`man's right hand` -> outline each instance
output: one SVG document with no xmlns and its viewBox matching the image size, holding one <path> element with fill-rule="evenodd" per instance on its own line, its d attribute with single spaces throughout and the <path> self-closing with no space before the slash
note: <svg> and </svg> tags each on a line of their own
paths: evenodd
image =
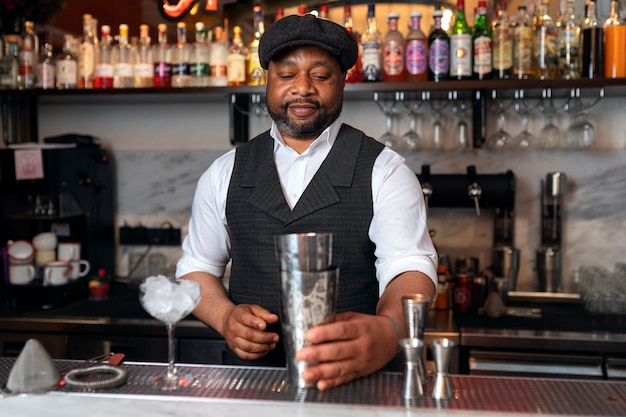
<svg viewBox="0 0 626 417">
<path fill-rule="evenodd" d="M 275 323 L 279 320 L 278 316 L 257 305 L 249 304 L 242 304 L 233 307 L 224 317 L 223 328 L 223 335 L 229 348 L 241 358 L 247 360 L 252 360 L 260 358 L 266 355 L 275 348 L 279 340 L 279 334 L 266 331 L 267 325 Z"/>
</svg>

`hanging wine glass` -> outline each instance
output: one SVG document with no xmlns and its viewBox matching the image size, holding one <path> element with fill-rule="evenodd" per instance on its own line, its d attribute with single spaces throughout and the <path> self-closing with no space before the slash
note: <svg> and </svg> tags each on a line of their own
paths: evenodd
<svg viewBox="0 0 626 417">
<path fill-rule="evenodd" d="M 456 149 L 462 150 L 470 148 L 471 141 L 469 129 L 469 125 L 466 120 L 467 103 L 464 101 L 459 99 L 456 91 L 452 91 L 450 98 L 453 103 L 452 111 L 457 118 L 453 139 L 453 148 Z"/>
<path fill-rule="evenodd" d="M 386 118 L 386 131 L 379 139 L 380 142 L 393 149 L 399 149 L 399 139 L 393 132 L 393 122 L 397 114 L 396 106 L 399 100 L 399 93 L 396 93 L 395 97 L 391 99 L 385 99 L 379 96 L 379 92 L 374 92 L 374 99 Z"/>
<path fill-rule="evenodd" d="M 504 128 L 506 120 L 506 113 L 513 104 L 511 100 L 508 104 L 502 99 L 497 99 L 497 95 L 496 90 L 492 90 L 492 99 L 496 100 L 495 103 L 495 108 L 497 112 L 497 127 L 495 131 L 487 140 L 487 147 L 493 149 L 504 149 L 512 147 L 512 137 Z"/>
<path fill-rule="evenodd" d="M 197 282 L 188 280 L 171 280 L 163 275 L 147 277 L 140 285 L 140 302 L 144 309 L 154 318 L 165 323 L 168 337 L 168 366 L 167 373 L 152 378 L 151 385 L 157 389 L 165 391 L 172 391 L 184 388 L 192 384 L 195 378 L 191 374 L 185 375 L 179 374 L 175 366 L 175 348 L 174 331 L 176 323 L 189 314 L 198 305 L 200 298 L 200 286 Z"/>
<path fill-rule="evenodd" d="M 519 149 L 530 149 L 536 147 L 536 139 L 532 133 L 528 130 L 529 122 L 529 116 L 532 111 L 528 102 L 524 97 L 524 90 L 517 90 L 515 93 L 515 109 L 521 116 L 521 123 L 522 131 L 515 136 L 512 140 L 513 147 Z"/>
<path fill-rule="evenodd" d="M 604 89 L 600 89 L 599 97 L 589 104 L 584 104 L 580 98 L 580 89 L 576 88 L 571 90 L 570 98 L 565 102 L 564 109 L 570 116 L 570 124 L 567 130 L 566 141 L 566 145 L 571 148 L 582 148 L 592 146 L 595 142 L 595 127 L 587 118 L 588 113 L 587 110 L 596 105 L 604 96 Z"/>
<path fill-rule="evenodd" d="M 544 89 L 542 92 L 542 99 L 540 105 L 540 110 L 544 116 L 545 122 L 539 134 L 538 147 L 545 149 L 553 149 L 561 147 L 561 134 L 559 129 L 554 122 L 554 120 L 557 110 L 552 99 L 551 89 Z"/>
<path fill-rule="evenodd" d="M 430 93 L 428 92 L 426 97 L 430 105 L 434 121 L 432 126 L 431 149 L 436 150 L 443 150 L 445 146 L 445 133 L 444 124 L 442 120 L 442 112 L 447 106 L 449 102 L 444 100 L 430 100 Z"/>
<path fill-rule="evenodd" d="M 402 101 L 409 114 L 409 129 L 400 139 L 400 147 L 407 150 L 414 151 L 422 149 L 423 145 L 423 141 L 421 136 L 417 131 L 417 127 L 419 115 L 419 110 L 422 104 L 423 96 L 421 101 L 416 98 Z"/>
</svg>

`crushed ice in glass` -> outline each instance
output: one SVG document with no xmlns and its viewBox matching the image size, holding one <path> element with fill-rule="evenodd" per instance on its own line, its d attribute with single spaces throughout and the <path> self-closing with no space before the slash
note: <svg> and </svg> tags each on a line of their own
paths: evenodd
<svg viewBox="0 0 626 417">
<path fill-rule="evenodd" d="M 180 280 L 174 281 L 163 275 L 147 277 L 140 286 L 140 290 L 144 293 L 141 299 L 143 306 L 150 315 L 159 320 L 169 324 L 175 323 L 187 315 L 194 309 L 198 302 L 200 297 L 200 286 L 195 282 L 187 280 Z"/>
</svg>

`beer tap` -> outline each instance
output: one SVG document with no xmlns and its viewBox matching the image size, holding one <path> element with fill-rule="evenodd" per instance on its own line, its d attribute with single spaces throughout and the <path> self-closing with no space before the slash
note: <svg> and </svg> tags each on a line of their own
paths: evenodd
<svg viewBox="0 0 626 417">
<path fill-rule="evenodd" d="M 424 196 L 425 204 L 427 214 L 428 214 L 429 204 L 429 200 L 433 193 L 433 188 L 430 182 L 430 165 L 422 165 L 421 170 L 422 187 L 422 191 Z"/>
<path fill-rule="evenodd" d="M 476 166 L 470 164 L 467 168 L 467 174 L 469 178 L 469 184 L 467 191 L 470 198 L 473 199 L 475 205 L 476 215 L 480 217 L 480 207 L 479 200 L 482 194 L 482 190 L 481 186 L 477 182 Z"/>
</svg>

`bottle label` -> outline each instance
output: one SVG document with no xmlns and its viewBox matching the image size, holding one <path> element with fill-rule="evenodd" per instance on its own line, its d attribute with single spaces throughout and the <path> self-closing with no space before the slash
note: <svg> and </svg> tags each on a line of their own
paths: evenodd
<svg viewBox="0 0 626 417">
<path fill-rule="evenodd" d="M 494 33 L 493 44 L 493 67 L 497 70 L 507 70 L 513 67 L 513 40 L 509 29 L 505 26 L 496 29 Z"/>
<path fill-rule="evenodd" d="M 205 62 L 193 62 L 189 64 L 189 68 L 190 74 L 194 77 L 204 77 L 209 75 L 209 64 Z"/>
<path fill-rule="evenodd" d="M 143 63 L 139 63 L 141 64 L 135 64 L 134 69 L 134 74 L 136 77 L 145 78 L 151 78 L 153 74 L 152 73 L 153 69 L 151 64 Z"/>
<path fill-rule="evenodd" d="M 396 42 L 389 42 L 384 46 L 383 51 L 384 62 L 383 62 L 385 74 L 393 76 L 402 74 L 404 62 L 404 50 L 403 45 Z"/>
<path fill-rule="evenodd" d="M 532 57 L 533 41 L 533 30 L 529 27 L 517 27 L 514 32 L 514 72 L 517 74 L 532 74 L 532 63 L 533 55 Z"/>
<path fill-rule="evenodd" d="M 229 54 L 227 61 L 227 77 L 229 83 L 241 83 L 245 82 L 245 59 L 244 55 L 240 54 Z"/>
<path fill-rule="evenodd" d="M 450 56 L 450 75 L 454 77 L 471 76 L 472 72 L 472 40 L 471 35 L 466 34 L 451 35 L 450 42 L 451 53 Z"/>
<path fill-rule="evenodd" d="M 438 75 L 447 74 L 449 70 L 450 61 L 449 60 L 450 54 L 449 47 L 449 43 L 444 39 L 436 39 L 431 42 L 429 50 L 429 67 L 431 72 Z"/>
<path fill-rule="evenodd" d="M 184 62 L 177 62 L 179 63 L 174 63 L 171 67 L 172 76 L 181 76 L 190 75 L 190 67 L 188 63 Z"/>
<path fill-rule="evenodd" d="M 363 44 L 362 51 L 362 67 L 364 75 L 364 79 L 369 80 L 376 80 L 380 78 L 380 45 L 375 42 L 367 42 Z"/>
<path fill-rule="evenodd" d="M 492 43 L 490 38 L 486 36 L 480 36 L 475 38 L 473 43 L 474 59 L 474 63 L 473 72 L 480 75 L 488 74 L 492 72 Z"/>
<path fill-rule="evenodd" d="M 55 88 L 55 76 L 56 70 L 55 66 L 48 62 L 48 63 L 45 62 L 38 64 L 36 74 L 36 86 L 44 89 Z"/>
<path fill-rule="evenodd" d="M 63 60 L 58 60 L 56 66 L 56 71 L 57 83 L 65 85 L 76 85 L 78 76 L 77 65 L 77 61 Z"/>
<path fill-rule="evenodd" d="M 226 77 L 227 75 L 227 66 L 225 65 L 220 65 L 216 64 L 210 66 L 210 75 L 213 77 Z"/>
<path fill-rule="evenodd" d="M 422 74 L 427 71 L 427 47 L 426 43 L 422 40 L 412 40 L 408 42 L 406 49 L 406 68 L 409 74 L 413 75 Z"/>
<path fill-rule="evenodd" d="M 154 64 L 154 71 L 153 75 L 157 77 L 170 77 L 171 75 L 171 66 L 169 63 L 165 62 L 158 62 Z"/>
<path fill-rule="evenodd" d="M 95 64 L 95 56 L 94 45 L 87 43 L 83 43 L 80 47 L 80 53 L 78 58 L 79 74 L 81 78 L 88 77 L 93 75 Z"/>
<path fill-rule="evenodd" d="M 118 63 L 114 65 L 114 76 L 119 77 L 132 77 L 133 75 L 133 68 L 132 64 L 128 63 Z"/>
<path fill-rule="evenodd" d="M 113 65 L 109 64 L 97 64 L 95 68 L 95 76 L 98 77 L 106 78 L 110 78 L 114 76 L 114 72 Z"/>
</svg>

